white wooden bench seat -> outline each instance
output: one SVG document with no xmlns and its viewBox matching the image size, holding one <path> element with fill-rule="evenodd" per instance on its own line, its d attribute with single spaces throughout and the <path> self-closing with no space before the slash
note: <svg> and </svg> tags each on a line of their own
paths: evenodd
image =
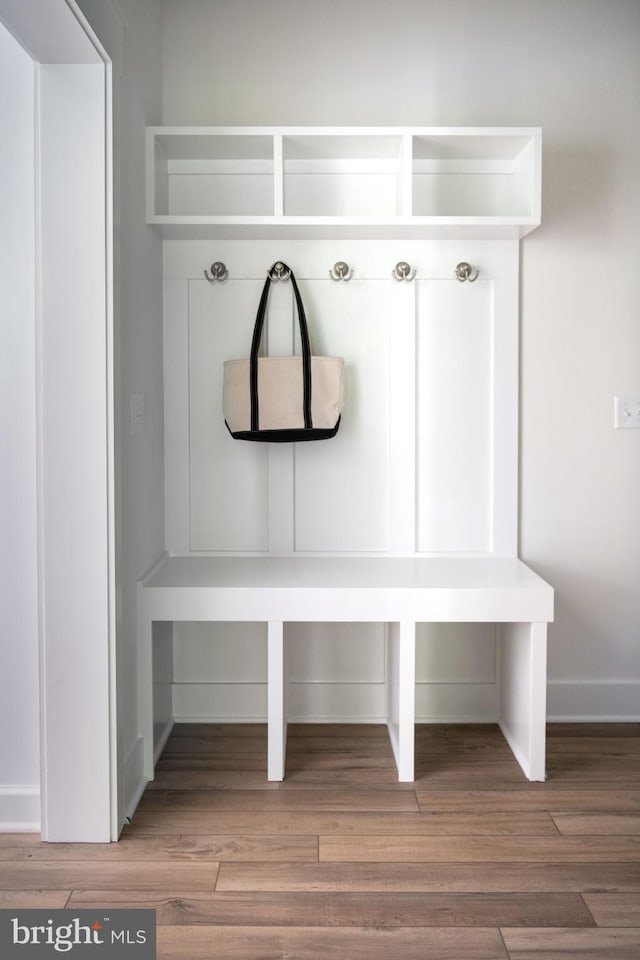
<svg viewBox="0 0 640 960">
<path fill-rule="evenodd" d="M 387 626 L 387 721 L 401 782 L 414 780 L 415 627 L 420 622 L 492 622 L 503 625 L 500 631 L 501 709 L 499 724 L 526 777 L 537 781 L 545 779 L 546 665 L 546 626 L 553 618 L 553 589 L 520 560 L 511 558 L 379 558 L 242 556 L 238 557 L 165 557 L 140 581 L 138 597 L 141 698 L 146 777 L 153 779 L 153 734 L 152 669 L 154 621 L 258 621 L 267 623 L 268 653 L 268 778 L 276 781 L 284 778 L 286 745 L 286 689 L 283 625 L 290 622 L 384 622 Z"/>
</svg>

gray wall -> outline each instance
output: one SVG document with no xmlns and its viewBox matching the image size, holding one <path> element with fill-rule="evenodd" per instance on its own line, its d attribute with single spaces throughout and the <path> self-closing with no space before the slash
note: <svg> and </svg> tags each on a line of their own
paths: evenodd
<svg viewBox="0 0 640 960">
<path fill-rule="evenodd" d="M 521 556 L 557 588 L 557 619 L 550 632 L 549 710 L 552 717 L 639 717 L 640 661 L 637 650 L 640 610 L 637 572 L 640 567 L 640 431 L 613 431 L 613 395 L 640 391 L 640 275 L 637 269 L 637 221 L 640 210 L 637 158 L 640 153 L 640 4 L 635 0 L 517 0 L 351 0 L 347 3 L 330 0 L 221 0 L 164 0 L 163 122 L 179 124 L 303 124 L 540 125 L 543 129 L 543 226 L 522 243 L 521 471 Z"/>
</svg>

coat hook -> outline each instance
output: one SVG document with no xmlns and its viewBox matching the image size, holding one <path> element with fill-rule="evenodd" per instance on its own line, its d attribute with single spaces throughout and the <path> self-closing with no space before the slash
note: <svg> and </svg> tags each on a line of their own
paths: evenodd
<svg viewBox="0 0 640 960">
<path fill-rule="evenodd" d="M 455 269 L 455 275 L 459 282 L 464 282 L 466 281 L 473 282 L 479 277 L 479 270 L 476 268 L 472 268 L 470 264 L 466 262 L 459 262 Z"/>
<path fill-rule="evenodd" d="M 285 281 L 289 279 L 291 274 L 290 267 L 279 261 L 274 263 L 268 272 L 269 276 L 272 281 L 277 281 L 281 280 Z"/>
<path fill-rule="evenodd" d="M 395 266 L 393 270 L 393 275 L 397 281 L 405 280 L 412 281 L 415 277 L 417 272 L 415 268 L 412 271 L 410 264 L 404 261 L 400 261 Z"/>
<path fill-rule="evenodd" d="M 329 271 L 331 278 L 335 281 L 341 281 L 339 280 L 349 281 L 353 275 L 353 271 L 345 261 L 337 261 Z"/>
<path fill-rule="evenodd" d="M 211 265 L 210 272 L 205 269 L 204 271 L 204 275 L 209 282 L 223 282 L 229 277 L 229 272 L 225 264 L 220 261 L 216 261 Z"/>
</svg>

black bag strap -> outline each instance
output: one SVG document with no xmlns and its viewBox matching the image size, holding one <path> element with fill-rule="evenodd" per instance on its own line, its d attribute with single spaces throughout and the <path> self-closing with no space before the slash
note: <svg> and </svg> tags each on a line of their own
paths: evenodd
<svg viewBox="0 0 640 960">
<path fill-rule="evenodd" d="M 296 303 L 301 340 L 303 376 L 303 396 L 302 400 L 305 429 L 312 429 L 311 406 L 311 350 L 305 311 L 301 295 L 293 271 L 285 264 L 278 262 L 272 266 L 268 272 L 259 303 L 253 334 L 250 357 L 251 432 L 259 430 L 258 369 L 258 357 L 264 329 L 269 293 L 273 280 L 287 277 L 291 280 Z"/>
</svg>

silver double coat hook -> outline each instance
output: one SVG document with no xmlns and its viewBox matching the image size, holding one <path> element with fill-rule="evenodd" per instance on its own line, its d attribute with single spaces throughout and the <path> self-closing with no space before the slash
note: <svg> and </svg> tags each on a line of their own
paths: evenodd
<svg viewBox="0 0 640 960">
<path fill-rule="evenodd" d="M 337 261 L 329 272 L 331 278 L 335 281 L 341 281 L 339 280 L 349 281 L 353 275 L 353 271 L 345 261 Z"/>
<path fill-rule="evenodd" d="M 459 282 L 464 282 L 466 281 L 473 282 L 479 277 L 479 271 L 477 268 L 473 268 L 468 262 L 459 262 L 456 267 L 454 273 Z"/>
<path fill-rule="evenodd" d="M 392 273 L 396 280 L 401 281 L 405 280 L 408 281 L 412 281 L 415 277 L 417 272 L 415 268 L 412 269 L 409 263 L 405 261 L 400 261 L 394 266 Z"/>
<path fill-rule="evenodd" d="M 204 269 L 204 275 L 207 280 L 212 283 L 217 282 L 223 282 L 229 277 L 229 272 L 225 264 L 220 261 L 216 261 L 211 265 L 210 270 Z"/>
</svg>

